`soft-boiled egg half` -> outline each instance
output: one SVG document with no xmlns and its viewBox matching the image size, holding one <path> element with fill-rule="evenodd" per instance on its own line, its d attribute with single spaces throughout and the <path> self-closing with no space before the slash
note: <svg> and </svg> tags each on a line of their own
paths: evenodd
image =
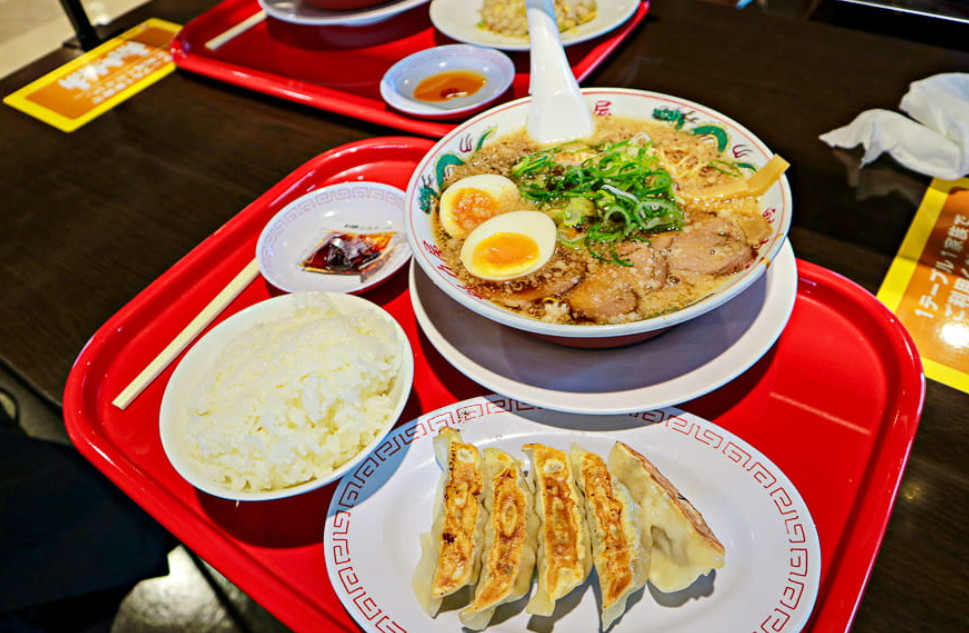
<svg viewBox="0 0 969 633">
<path fill-rule="evenodd" d="M 444 230 L 453 237 L 464 237 L 484 221 L 501 214 L 520 208 L 520 195 L 516 184 L 508 178 L 497 174 L 480 174 L 460 179 L 448 187 L 441 196 L 439 219 Z"/>
<path fill-rule="evenodd" d="M 472 275 L 483 279 L 500 281 L 519 277 L 535 271 L 547 262 L 554 252 L 556 241 L 556 227 L 554 221 L 544 213 L 536 211 L 521 210 L 501 214 L 483 222 L 469 234 L 462 247 L 460 255 L 461 262 Z"/>
</svg>

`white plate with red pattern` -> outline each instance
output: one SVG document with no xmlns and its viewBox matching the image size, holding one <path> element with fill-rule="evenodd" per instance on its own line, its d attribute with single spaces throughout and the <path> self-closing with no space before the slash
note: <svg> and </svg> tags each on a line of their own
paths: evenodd
<svg viewBox="0 0 969 633">
<path fill-rule="evenodd" d="M 423 613 L 409 582 L 420 555 L 419 536 L 430 528 L 436 486 L 441 472 L 433 456 L 432 439 L 441 427 L 452 426 L 480 448 L 497 447 L 521 457 L 521 445 L 534 441 L 566 449 L 572 442 L 606 457 L 614 442 L 624 441 L 652 461 L 697 509 L 726 548 L 726 565 L 677 593 L 662 594 L 649 585 L 631 597 L 624 616 L 610 629 L 611 633 L 659 631 L 666 633 L 708 633 L 712 631 L 771 631 L 777 633 L 795 633 L 803 628 L 812 612 L 818 592 L 822 560 L 817 532 L 806 504 L 785 474 L 754 447 L 713 423 L 674 408 L 616 416 L 575 415 L 538 408 L 501 396 L 494 395 L 456 403 L 397 427 L 369 457 L 340 481 L 333 495 L 326 520 L 323 544 L 329 578 L 341 602 L 365 632 L 406 631 L 425 633 L 461 632 L 460 601 L 450 603 L 433 619 Z M 500 607 L 487 630 L 496 633 L 551 631 L 558 633 L 587 633 L 600 630 L 594 572 L 588 581 L 560 601 L 552 618 L 530 616 L 523 611 L 525 599 Z"/>
<path fill-rule="evenodd" d="M 410 299 L 418 322 L 431 344 L 452 366 L 487 389 L 541 407 L 572 413 L 619 414 L 681 404 L 721 387 L 745 372 L 769 351 L 783 331 L 793 311 L 797 293 L 797 264 L 792 248 L 786 243 L 765 274 L 741 294 L 717 309 L 675 327 L 657 337 L 628 346 L 609 349 L 579 349 L 545 341 L 525 331 L 510 328 L 465 308 L 438 288 L 415 264 L 410 267 Z"/>
</svg>

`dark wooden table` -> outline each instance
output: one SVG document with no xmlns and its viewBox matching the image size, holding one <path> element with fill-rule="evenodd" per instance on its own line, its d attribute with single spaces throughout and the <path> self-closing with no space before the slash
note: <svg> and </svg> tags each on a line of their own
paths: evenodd
<svg viewBox="0 0 969 633">
<path fill-rule="evenodd" d="M 0 363 L 21 378 L 52 407 L 57 409 L 74 358 L 100 325 L 168 267 L 281 178 L 315 155 L 346 142 L 399 132 L 242 90 L 183 72 L 177 72 L 72 134 L 64 134 L 9 107 L 0 110 Z M 940 72 L 969 72 L 969 51 L 922 44 L 932 33 L 905 33 L 905 39 L 836 26 L 801 16 L 682 0 L 656 0 L 638 32 L 583 84 L 643 88 L 674 94 L 709 105 L 740 120 L 789 161 L 796 213 L 790 237 L 797 256 L 840 273 L 876 292 L 907 229 L 929 180 L 884 160 L 857 173 L 857 154 L 834 151 L 819 141 L 817 135 L 848 122 L 860 111 L 876 107 L 894 109 L 910 82 Z M 920 428 L 883 546 L 852 630 L 860 632 L 893 630 L 949 633 L 969 628 L 969 539 L 964 538 L 969 510 L 969 395 L 930 381 Z M 122 28 L 154 16 L 183 24 L 215 3 L 202 1 L 157 0 L 123 18 Z M 65 48 L 0 81 L 4 96 L 80 54 Z"/>
</svg>

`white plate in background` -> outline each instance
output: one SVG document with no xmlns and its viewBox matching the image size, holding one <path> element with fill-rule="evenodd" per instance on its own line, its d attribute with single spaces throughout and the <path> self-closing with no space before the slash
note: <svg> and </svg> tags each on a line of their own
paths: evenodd
<svg viewBox="0 0 969 633">
<path fill-rule="evenodd" d="M 495 48 L 508 51 L 529 51 L 529 39 L 505 36 L 478 27 L 483 0 L 432 0 L 430 7 L 430 15 L 431 21 L 437 29 L 452 39 L 462 42 Z M 635 12 L 640 4 L 639 0 L 598 0 L 597 14 L 595 18 L 560 35 L 563 46 L 568 46 L 593 39 L 609 32 L 627 21 Z"/>
<path fill-rule="evenodd" d="M 708 393 L 740 375 L 760 359 L 775 343 L 791 315 L 797 293 L 796 261 L 790 243 L 785 244 L 764 275 L 742 293 L 711 312 L 674 327 L 654 338 L 625 347 L 609 349 L 581 349 L 550 343 L 524 331 L 505 326 L 465 308 L 440 290 L 417 265 L 411 265 L 409 286 L 412 305 L 421 329 L 438 352 L 463 374 L 491 390 L 537 406 L 566 412 L 596 414 L 618 414 L 679 404 Z"/>
</svg>

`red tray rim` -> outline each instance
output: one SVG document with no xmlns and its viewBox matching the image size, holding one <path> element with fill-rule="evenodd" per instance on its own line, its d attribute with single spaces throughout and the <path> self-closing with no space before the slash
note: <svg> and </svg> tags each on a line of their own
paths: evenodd
<svg viewBox="0 0 969 633">
<path fill-rule="evenodd" d="M 217 32 L 223 32 L 236 25 L 220 23 L 236 11 L 245 11 L 246 19 L 261 10 L 257 0 L 225 0 L 185 25 L 170 43 L 170 50 L 175 64 L 179 68 L 234 85 L 323 110 L 421 135 L 439 138 L 456 127 L 460 122 L 443 122 L 414 118 L 394 111 L 380 99 L 369 99 L 295 78 L 272 74 L 220 59 L 214 54 L 200 54 L 193 51 L 205 50 L 204 43 L 212 37 L 205 33 L 217 26 Z M 589 48 L 588 52 L 573 67 L 577 81 L 581 82 L 591 73 L 625 40 L 644 18 L 650 7 L 649 0 L 641 0 L 637 9 L 627 21 L 611 32 L 589 42 L 575 45 Z M 410 10 L 429 10 L 425 4 Z"/>
<path fill-rule="evenodd" d="M 882 460 L 866 471 L 866 483 L 859 486 L 860 490 L 877 490 L 882 494 L 861 495 L 836 549 L 844 555 L 831 558 L 838 563 L 827 571 L 828 585 L 822 585 L 817 603 L 825 608 L 816 608 L 810 625 L 811 631 L 849 631 L 863 597 L 887 529 L 919 424 L 925 397 L 926 381 L 920 355 L 913 340 L 901 320 L 873 295 L 856 282 L 836 272 L 813 263 L 798 259 L 799 293 L 814 294 L 833 292 L 852 299 L 879 328 L 870 334 L 882 337 L 883 343 L 893 350 L 898 367 L 893 415 L 883 425 L 874 453 L 894 455 L 894 460 Z M 850 548 L 851 560 L 846 559 Z"/>
<path fill-rule="evenodd" d="M 246 229 L 244 219 L 291 195 L 295 186 L 328 165 L 351 165 L 361 150 L 380 148 L 429 149 L 433 140 L 403 136 L 372 138 L 336 147 L 313 158 L 282 179 L 177 262 L 105 322 L 82 349 L 68 377 L 64 395 L 64 417 L 69 436 L 79 451 L 111 480 L 200 555 L 294 629 L 306 626 L 312 616 L 321 617 L 331 625 L 344 626 L 330 609 L 299 593 L 297 588 L 207 522 L 161 481 L 150 476 L 132 455 L 127 455 L 100 433 L 96 409 L 109 407 L 112 395 L 99 385 L 105 374 L 97 375 L 91 368 L 113 341 L 130 337 L 127 325 L 133 315 L 151 309 L 153 298 L 164 288 L 178 285 L 204 255 Z M 867 485 L 877 486 L 880 494 L 860 495 L 838 545 L 837 574 L 827 573 L 828 582 L 821 587 L 812 619 L 805 630 L 829 631 L 849 629 L 876 561 L 918 426 L 925 394 L 925 379 L 919 355 L 903 324 L 869 292 L 845 276 L 798 258 L 798 295 L 824 302 L 826 295 L 841 295 L 859 308 L 879 327 L 871 335 L 881 337 L 884 349 L 890 349 L 895 363 L 893 402 L 866 474 Z M 187 515 L 190 525 L 171 526 L 179 512 Z M 241 557 L 247 561 L 248 567 L 224 564 Z M 245 306 L 229 307 L 224 316 Z M 227 282 L 236 268 L 224 273 Z"/>
</svg>

